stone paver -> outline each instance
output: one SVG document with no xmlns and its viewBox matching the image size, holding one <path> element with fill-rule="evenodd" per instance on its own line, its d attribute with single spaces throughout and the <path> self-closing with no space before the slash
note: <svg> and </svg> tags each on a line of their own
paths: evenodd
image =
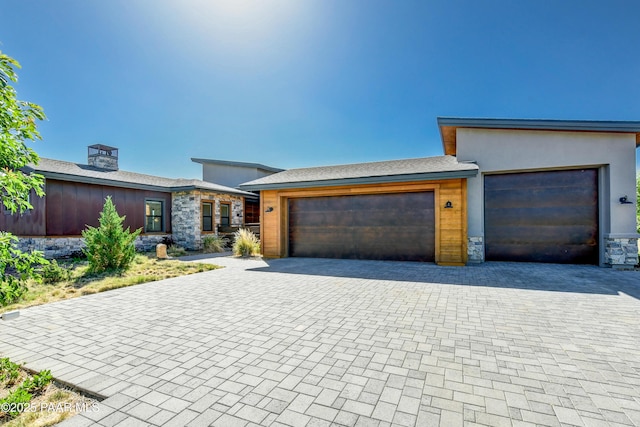
<svg viewBox="0 0 640 427">
<path fill-rule="evenodd" d="M 467 267 L 438 267 L 431 264 L 317 259 L 244 260 L 218 256 L 208 261 L 225 265 L 224 269 L 127 288 L 23 310 L 19 319 L 0 323 L 0 353 L 33 369 L 51 369 L 54 377 L 106 398 L 99 405 L 99 413 L 85 413 L 64 422 L 63 426 L 84 425 L 120 426 L 133 425 L 200 426 L 218 425 L 311 426 L 315 425 L 376 426 L 432 425 L 545 426 L 640 425 L 640 274 L 592 267 L 509 263 L 491 263 Z"/>
</svg>

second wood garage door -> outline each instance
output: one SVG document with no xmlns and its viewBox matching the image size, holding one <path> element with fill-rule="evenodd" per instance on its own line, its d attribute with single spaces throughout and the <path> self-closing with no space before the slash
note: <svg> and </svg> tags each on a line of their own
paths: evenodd
<svg viewBox="0 0 640 427">
<path fill-rule="evenodd" d="M 487 260 L 548 262 L 557 263 L 598 264 L 598 174 L 596 169 L 534 172 L 498 175 L 488 175 L 484 177 L 485 201 L 485 247 Z"/>
<path fill-rule="evenodd" d="M 421 261 L 435 261 L 435 235 L 434 196 L 433 192 L 385 194 L 321 197 L 289 199 L 289 255 L 303 257 Z"/>
</svg>

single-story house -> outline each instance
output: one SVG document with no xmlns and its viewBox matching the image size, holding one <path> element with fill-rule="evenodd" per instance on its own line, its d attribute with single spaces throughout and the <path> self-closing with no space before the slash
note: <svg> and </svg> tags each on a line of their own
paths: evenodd
<svg viewBox="0 0 640 427">
<path fill-rule="evenodd" d="M 202 165 L 202 181 L 211 182 L 229 187 L 236 188 L 242 183 L 283 171 L 283 169 L 276 168 L 257 163 L 198 158 L 190 158 L 194 162 Z M 259 198 L 254 199 L 246 199 L 244 209 L 245 224 L 258 224 L 260 220 Z"/>
<path fill-rule="evenodd" d="M 492 260 L 590 264 L 628 268 L 638 263 L 635 200 L 636 149 L 640 144 L 640 122 L 540 120 L 457 118 L 437 118 L 445 156 L 287 170 L 241 184 L 240 189 L 261 192 L 261 235 L 263 255 L 269 257 L 289 256 L 428 261 L 443 265 L 461 265 Z"/>
<path fill-rule="evenodd" d="M 203 236 L 217 233 L 219 226 L 242 226 L 244 222 L 244 207 L 247 200 L 257 200 L 257 196 L 252 193 L 217 184 L 194 179 L 173 179 L 124 171 L 118 169 L 118 148 L 97 144 L 88 147 L 88 164 L 79 164 L 71 162 L 41 158 L 37 166 L 30 167 L 28 172 L 37 172 L 45 177 L 45 197 L 30 196 L 33 209 L 22 214 L 12 214 L 3 208 L 0 214 L 0 229 L 10 232 L 19 237 L 19 247 L 23 250 L 42 250 L 48 258 L 66 256 L 81 250 L 84 244 L 81 234 L 87 225 L 96 226 L 106 197 L 111 196 L 119 214 L 126 216 L 124 226 L 133 229 L 143 228 L 135 244 L 140 249 L 148 250 L 170 236 L 173 242 L 187 249 L 200 249 Z"/>
</svg>

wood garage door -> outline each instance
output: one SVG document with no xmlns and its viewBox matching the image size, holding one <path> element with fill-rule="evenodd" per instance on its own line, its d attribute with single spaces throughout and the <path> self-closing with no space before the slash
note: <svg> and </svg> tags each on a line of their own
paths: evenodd
<svg viewBox="0 0 640 427">
<path fill-rule="evenodd" d="M 485 247 L 487 260 L 544 262 L 582 264 L 598 264 L 598 174 L 596 169 L 535 172 L 498 175 L 488 175 L 484 177 L 485 215 Z"/>
<path fill-rule="evenodd" d="M 289 199 L 289 256 L 306 257 L 419 261 L 435 261 L 435 237 L 434 196 L 433 192 L 384 194 L 303 198 Z"/>
</svg>

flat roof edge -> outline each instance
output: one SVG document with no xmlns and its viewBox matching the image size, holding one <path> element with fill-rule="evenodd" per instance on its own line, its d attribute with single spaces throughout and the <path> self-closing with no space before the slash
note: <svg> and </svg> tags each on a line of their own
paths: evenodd
<svg viewBox="0 0 640 427">
<path fill-rule="evenodd" d="M 229 166 L 236 166 L 241 167 L 254 168 L 263 170 L 271 172 L 280 172 L 285 170 L 283 169 L 277 168 L 258 163 L 231 161 L 211 159 L 197 158 L 191 158 L 191 161 L 196 163 L 203 164 L 215 164 Z"/>
<path fill-rule="evenodd" d="M 256 191 L 261 190 L 324 187 L 343 186 L 365 184 L 379 184 L 401 182 L 436 180 L 464 178 L 468 178 L 476 176 L 478 172 L 477 168 L 470 170 L 424 173 L 381 176 L 334 179 L 325 180 L 292 182 L 282 183 L 245 185 L 241 183 L 240 187 L 244 190 Z"/>
<path fill-rule="evenodd" d="M 437 122 L 439 127 L 457 127 L 507 129 L 555 130 L 595 131 L 608 132 L 635 133 L 640 133 L 640 121 L 608 121 L 574 120 L 538 119 L 505 119 L 483 118 L 438 117 Z"/>
</svg>

